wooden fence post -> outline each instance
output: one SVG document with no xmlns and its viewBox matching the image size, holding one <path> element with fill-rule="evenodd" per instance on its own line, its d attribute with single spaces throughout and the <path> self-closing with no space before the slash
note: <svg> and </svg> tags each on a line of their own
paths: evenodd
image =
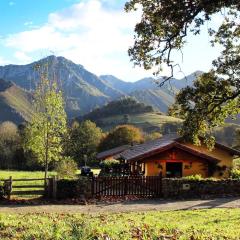
<svg viewBox="0 0 240 240">
<path fill-rule="evenodd" d="M 125 197 L 128 193 L 128 189 L 129 179 L 127 175 L 125 178 L 124 176 L 124 195 Z"/>
<path fill-rule="evenodd" d="M 94 192 L 95 186 L 94 188 L 96 179 L 94 176 L 91 178 L 91 191 L 92 199 L 95 195 L 95 190 Z"/>
<path fill-rule="evenodd" d="M 52 198 L 55 199 L 57 198 L 57 180 L 56 176 L 53 176 L 52 181 Z"/>
<path fill-rule="evenodd" d="M 8 195 L 8 200 L 12 199 L 11 198 L 12 186 L 12 176 L 9 177 L 9 182 L 7 186 L 8 190 L 7 188 L 8 193 L 7 191 Z"/>
<path fill-rule="evenodd" d="M 52 178 L 48 178 L 47 181 L 47 186 L 45 186 L 45 197 L 50 198 L 52 197 Z"/>
</svg>

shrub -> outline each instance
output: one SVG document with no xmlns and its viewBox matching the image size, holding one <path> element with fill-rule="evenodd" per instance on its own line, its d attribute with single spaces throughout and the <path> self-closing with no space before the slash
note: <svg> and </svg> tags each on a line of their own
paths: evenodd
<svg viewBox="0 0 240 240">
<path fill-rule="evenodd" d="M 63 199 L 80 198 L 83 196 L 87 197 L 88 199 L 91 195 L 91 181 L 86 177 L 81 177 L 78 179 L 73 180 L 67 179 L 58 180 L 57 185 L 57 198 L 59 199 Z"/>
<path fill-rule="evenodd" d="M 0 199 L 1 201 L 4 197 L 4 190 L 3 185 L 4 184 L 0 183 Z"/>
<path fill-rule="evenodd" d="M 197 181 L 203 180 L 202 176 L 199 174 L 195 174 L 197 175 L 192 175 L 184 177 L 183 179 Z"/>
<path fill-rule="evenodd" d="M 240 170 L 236 169 L 234 169 L 232 170 L 230 175 L 232 179 L 236 179 L 240 180 Z"/>
<path fill-rule="evenodd" d="M 101 165 L 102 167 L 111 168 L 116 166 L 120 164 L 119 160 L 112 159 L 108 159 L 104 161 L 103 161 Z"/>
<path fill-rule="evenodd" d="M 59 178 L 66 178 L 71 179 L 76 178 L 76 173 L 78 169 L 78 166 L 76 162 L 72 159 L 68 157 L 69 158 L 65 158 L 57 163 L 56 171 Z"/>
</svg>

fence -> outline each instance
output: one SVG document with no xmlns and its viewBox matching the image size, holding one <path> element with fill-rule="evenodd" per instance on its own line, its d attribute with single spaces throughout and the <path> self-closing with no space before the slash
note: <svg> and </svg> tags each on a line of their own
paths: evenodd
<svg viewBox="0 0 240 240">
<path fill-rule="evenodd" d="M 44 182 L 45 178 L 25 179 L 12 179 L 12 177 L 9 177 L 9 179 L 0 180 L 4 182 L 3 186 L 3 190 L 6 197 L 10 200 L 12 195 L 13 196 L 40 196 L 42 195 L 55 198 L 56 196 L 56 179 L 55 177 L 51 178 L 47 178 L 47 185 L 45 186 Z"/>
<path fill-rule="evenodd" d="M 160 176 L 131 176 L 127 177 L 94 177 L 92 180 L 92 195 L 95 196 L 121 196 L 132 195 L 150 197 L 158 197 L 162 195 L 162 177 Z"/>
</svg>

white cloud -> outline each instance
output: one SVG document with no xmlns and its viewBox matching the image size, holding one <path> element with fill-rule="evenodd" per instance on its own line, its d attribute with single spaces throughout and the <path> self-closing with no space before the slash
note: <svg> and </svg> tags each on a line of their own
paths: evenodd
<svg viewBox="0 0 240 240">
<path fill-rule="evenodd" d="M 0 56 L 0 66 L 9 64 L 9 61 L 8 61 L 4 58 Z"/>
<path fill-rule="evenodd" d="M 113 10 L 105 9 L 101 0 L 85 0 L 61 11 L 49 14 L 48 22 L 42 26 L 34 29 L 10 35 L 3 40 L 6 47 L 15 49 L 16 52 L 15 57 L 26 61 L 31 59 L 24 54 L 38 54 L 42 51 L 52 51 L 58 55 L 61 55 L 70 59 L 77 63 L 84 65 L 88 69 L 97 74 L 113 74 L 124 79 L 135 80 L 146 75 L 146 72 L 140 69 L 133 69 L 133 64 L 129 62 L 129 58 L 127 54 L 127 50 L 133 43 L 133 29 L 140 16 L 139 12 L 129 14 L 121 10 Z"/>
<path fill-rule="evenodd" d="M 23 52 L 19 51 L 17 51 L 16 53 L 15 51 L 14 57 L 19 60 L 20 63 L 21 61 L 21 65 L 22 64 L 26 63 L 32 60 L 32 58 L 28 56 Z"/>
</svg>

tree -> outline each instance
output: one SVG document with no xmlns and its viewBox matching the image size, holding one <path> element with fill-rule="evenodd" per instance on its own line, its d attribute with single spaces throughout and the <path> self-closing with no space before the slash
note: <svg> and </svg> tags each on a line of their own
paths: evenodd
<svg viewBox="0 0 240 240">
<path fill-rule="evenodd" d="M 102 128 L 97 127 L 95 123 L 91 122 L 90 120 L 86 120 L 86 121 L 80 123 L 76 122 L 74 122 L 70 130 L 70 134 L 69 135 L 70 137 L 66 147 L 66 154 L 70 156 L 77 161 L 79 165 L 83 165 L 85 161 L 86 160 L 91 161 L 95 160 L 96 155 L 97 151 L 97 148 L 100 142 L 104 135 L 101 129 Z"/>
<path fill-rule="evenodd" d="M 66 121 L 66 114 L 64 108 L 64 102 L 62 93 L 59 89 L 55 80 L 51 82 L 47 76 L 46 72 L 40 73 L 40 80 L 34 94 L 34 112 L 30 122 L 27 125 L 25 131 L 25 150 L 31 152 L 37 156 L 37 161 L 42 164 L 45 168 L 45 185 L 46 182 L 49 164 L 61 160 L 63 151 L 63 141 L 64 137 L 67 132 Z"/>
<path fill-rule="evenodd" d="M 76 162 L 72 159 L 68 157 L 66 157 L 63 161 L 59 161 L 57 164 L 56 168 L 57 176 L 61 178 L 65 178 L 72 179 L 76 178 L 76 173 L 78 169 L 78 166 Z"/>
<path fill-rule="evenodd" d="M 124 114 L 123 119 L 124 124 L 128 124 L 130 120 L 130 116 L 128 114 Z"/>
<path fill-rule="evenodd" d="M 240 129 L 237 129 L 236 132 L 235 139 L 235 143 L 234 141 L 235 146 L 234 147 L 238 149 L 240 149 Z"/>
<path fill-rule="evenodd" d="M 17 167 L 14 160 L 15 160 L 15 156 L 17 152 L 20 147 L 20 138 L 17 126 L 13 123 L 8 121 L 0 124 L 0 166 L 3 168 L 13 168 Z"/>
<path fill-rule="evenodd" d="M 136 25 L 135 31 L 136 33 L 134 46 L 129 49 L 129 53 L 136 65 L 142 65 L 147 69 L 158 67 L 156 74 L 160 72 L 163 64 L 167 64 L 171 69 L 171 77 L 165 78 L 161 85 L 173 76 L 175 63 L 171 59 L 173 50 L 181 50 L 185 43 L 189 32 L 198 35 L 202 25 L 211 19 L 214 14 L 222 14 L 223 18 L 222 23 L 218 29 L 209 29 L 212 46 L 218 44 L 222 46 L 223 50 L 220 57 L 213 62 L 213 68 L 209 73 L 203 74 L 193 86 L 182 90 L 178 95 L 176 103 L 173 109 L 176 114 L 185 119 L 181 132 L 187 139 L 192 141 L 196 144 L 201 144 L 202 140 L 210 146 L 208 147 L 213 147 L 214 141 L 211 132 L 214 127 L 223 124 L 226 117 L 233 117 L 240 112 L 239 104 L 240 88 L 240 45 L 239 41 L 240 33 L 240 27 L 239 23 L 240 15 L 240 4 L 239 0 L 231 0 L 227 1 L 217 0 L 208 1 L 202 0 L 195 0 L 191 1 L 181 0 L 177 1 L 161 0 L 153 0 L 149 1 L 141 0 L 131 0 L 126 5 L 126 11 L 136 10 L 136 4 L 141 4 L 143 11 L 141 22 Z"/>
<path fill-rule="evenodd" d="M 131 125 L 120 125 L 122 126 L 118 126 L 110 132 L 107 135 L 101 142 L 99 146 L 99 151 L 103 151 L 116 147 L 123 145 L 137 143 L 141 143 L 145 140 L 144 139 L 143 135 L 140 129 L 135 127 Z"/>
<path fill-rule="evenodd" d="M 151 132 L 153 133 L 146 134 L 145 137 L 145 141 L 151 141 L 162 137 L 162 134 L 158 132 Z"/>
</svg>

